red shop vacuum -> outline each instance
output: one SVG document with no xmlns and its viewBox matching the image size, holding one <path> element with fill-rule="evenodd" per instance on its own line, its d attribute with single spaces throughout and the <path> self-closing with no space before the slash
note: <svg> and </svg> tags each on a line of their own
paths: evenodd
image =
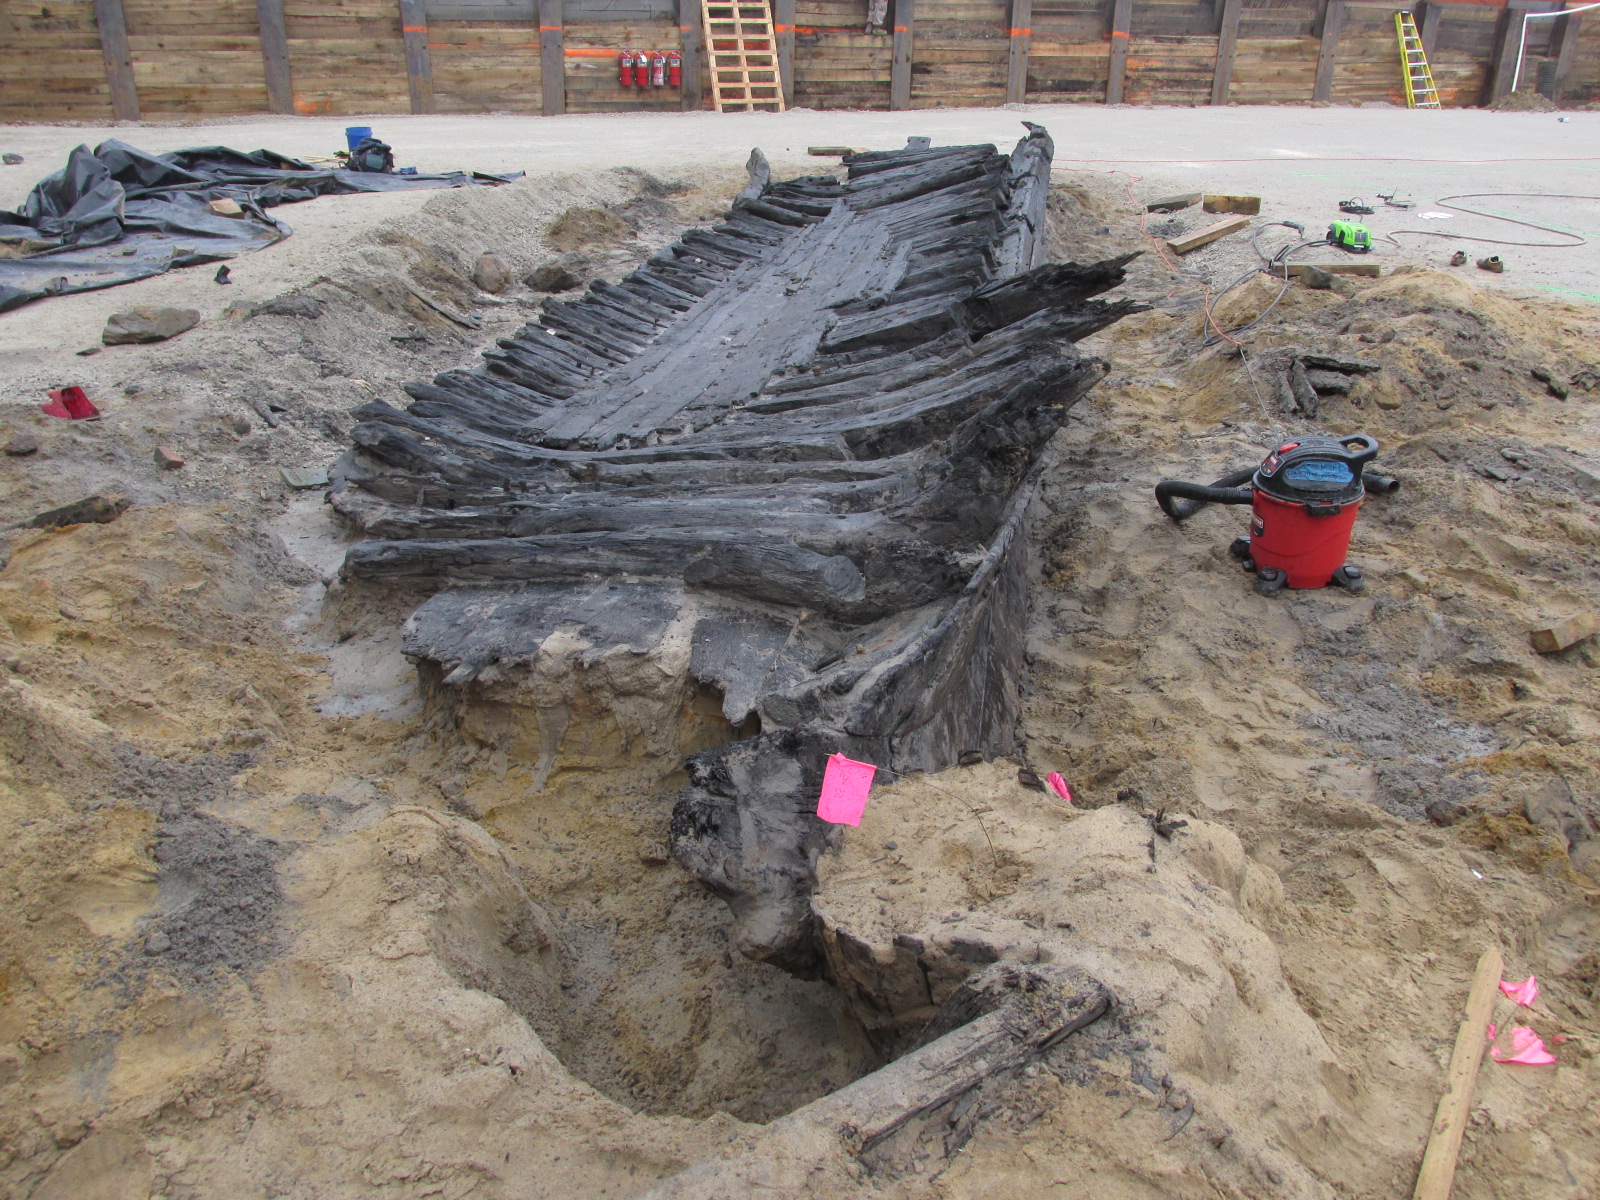
<svg viewBox="0 0 1600 1200">
<path fill-rule="evenodd" d="M 1208 503 L 1250 504 L 1253 511 L 1249 536 L 1236 539 L 1229 551 L 1256 575 L 1255 589 L 1264 596 L 1286 588 L 1311 589 L 1334 584 L 1356 593 L 1366 585 L 1360 568 L 1346 562 L 1353 524 L 1368 490 L 1394 492 L 1400 484 L 1390 476 L 1363 475 L 1363 468 L 1377 456 L 1379 443 L 1365 433 L 1345 437 L 1307 436 L 1283 442 L 1258 467 L 1246 468 L 1207 485 L 1165 479 L 1155 487 L 1156 502 L 1171 519 L 1182 522 Z"/>
</svg>

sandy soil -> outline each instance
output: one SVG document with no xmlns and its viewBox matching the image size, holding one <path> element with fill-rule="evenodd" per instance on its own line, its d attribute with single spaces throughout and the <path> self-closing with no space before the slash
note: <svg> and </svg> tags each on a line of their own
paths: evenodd
<svg viewBox="0 0 1600 1200">
<path fill-rule="evenodd" d="M 721 169 L 660 177 L 602 171 L 481 192 L 397 198 L 346 216 L 235 267 L 235 289 L 178 276 L 11 313 L 6 437 L 38 436 L 37 455 L 0 461 L 0 485 L 13 520 L 98 490 L 136 501 L 114 524 L 9 532 L 0 591 L 0 829 L 13 848 L 0 950 L 0 1194 L 22 1197 L 629 1196 L 879 1063 L 860 1018 L 882 980 L 795 981 L 729 952 L 724 913 L 660 852 L 679 754 L 719 731 L 712 703 L 690 695 L 676 724 L 637 732 L 599 711 L 573 721 L 549 779 L 483 732 L 495 714 L 459 711 L 417 683 L 394 633 L 416 599 L 334 582 L 342 536 L 315 494 L 290 491 L 277 469 L 325 463 L 341 447 L 351 406 L 470 357 L 539 302 L 526 288 L 482 298 L 466 280 L 477 253 L 495 248 L 523 272 L 556 256 L 540 233 L 568 207 L 608 207 L 638 227 L 586 263 L 610 275 L 716 209 L 741 179 Z M 1595 647 L 1538 657 L 1526 631 L 1600 600 L 1600 445 L 1593 382 L 1600 309 L 1516 300 L 1449 272 L 1412 272 L 1320 293 L 1292 287 L 1248 340 L 1248 360 L 1205 340 L 1202 281 L 1233 278 L 1243 250 L 1219 245 L 1173 271 L 1147 254 L 1128 290 L 1161 305 L 1095 340 L 1114 368 L 1059 437 L 1037 512 L 1038 571 L 1023 757 L 1072 783 L 1073 807 L 1019 786 L 1015 763 L 995 762 L 884 788 L 824 867 L 817 907 L 832 928 L 877 946 L 918 938 L 942 988 L 992 954 L 1049 956 L 1085 966 L 1118 992 L 1118 1012 L 864 1176 L 849 1163 L 820 1164 L 814 1196 L 1391 1196 L 1409 1191 L 1473 960 L 1490 938 L 1547 989 L 1531 1019 L 1561 1059 L 1554 1069 L 1485 1068 L 1457 1195 L 1579 1198 L 1600 1188 L 1597 941 Z M 1305 428 L 1276 408 L 1273 366 L 1292 349 L 1360 355 L 1383 368 L 1324 409 L 1323 427 L 1374 433 L 1403 491 L 1366 502 L 1352 554 L 1369 571 L 1369 592 L 1256 595 L 1225 549 L 1245 520 L 1226 508 L 1173 527 L 1150 499 L 1161 476 L 1209 480 L 1260 457 L 1276 437 Z M 1088 172 L 1066 178 L 1052 208 L 1077 257 L 1144 244 L 1122 186 Z M 169 343 L 72 358 L 104 313 L 158 294 L 207 305 L 201 327 Z M 92 426 L 53 424 L 28 406 L 69 367 L 108 413 Z M 321 302 L 317 318 L 222 313 L 292 289 Z M 1224 326 L 1250 321 L 1278 292 L 1262 279 L 1219 302 Z M 189 464 L 159 473 L 150 451 L 171 442 Z M 1143 813 L 1189 820 L 1162 839 Z M 477 331 L 440 315 L 479 312 Z"/>
</svg>

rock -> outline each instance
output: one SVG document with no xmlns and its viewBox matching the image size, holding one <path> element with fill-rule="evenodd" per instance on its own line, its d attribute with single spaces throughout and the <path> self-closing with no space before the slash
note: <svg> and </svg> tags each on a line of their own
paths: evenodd
<svg viewBox="0 0 1600 1200">
<path fill-rule="evenodd" d="M 39 443 L 36 438 L 29 436 L 22 436 L 12 440 L 5 445 L 4 452 L 9 457 L 25 457 L 35 454 L 39 449 Z"/>
<path fill-rule="evenodd" d="M 541 267 L 530 273 L 524 280 L 527 286 L 536 291 L 551 293 L 567 291 L 580 286 L 581 280 L 565 266 L 557 263 L 551 263 Z"/>
<path fill-rule="evenodd" d="M 484 292 L 491 294 L 498 294 L 504 291 L 511 285 L 513 278 L 510 266 L 500 255 L 490 252 L 484 252 L 477 260 L 473 270 L 472 278 L 475 285 Z"/>
<path fill-rule="evenodd" d="M 102 346 L 91 346 L 75 352 L 78 356 L 86 357 L 95 355 L 101 352 L 103 348 Z"/>
<path fill-rule="evenodd" d="M 158 467 L 164 470 L 174 470 L 182 468 L 185 464 L 185 460 L 174 451 L 167 447 L 162 446 L 156 448 L 153 454 L 154 461 Z"/>
<path fill-rule="evenodd" d="M 567 252 L 594 246 L 613 245 L 628 239 L 633 232 L 622 218 L 605 209 L 573 207 L 561 214 L 545 231 L 545 241 L 554 249 Z"/>
<path fill-rule="evenodd" d="M 280 469 L 280 475 L 286 485 L 295 490 L 307 490 L 327 487 L 329 483 L 329 474 L 326 467 L 296 469 L 284 467 Z"/>
<path fill-rule="evenodd" d="M 1568 387 L 1555 381 L 1552 381 L 1547 384 L 1547 391 L 1549 395 L 1556 399 L 1565 400 L 1569 397 L 1570 391 Z"/>
<path fill-rule="evenodd" d="M 22 155 L 8 152 L 0 156 L 0 161 L 7 165 L 20 165 L 25 161 Z"/>
<path fill-rule="evenodd" d="M 1554 374 L 1549 368 L 1541 366 L 1536 366 L 1530 369 L 1531 375 L 1537 380 L 1544 383 L 1550 383 L 1554 377 Z"/>
<path fill-rule="evenodd" d="M 1400 409 L 1403 405 L 1402 399 L 1396 394 L 1380 392 L 1373 395 L 1374 403 L 1381 409 L 1393 411 Z"/>
<path fill-rule="evenodd" d="M 255 307 L 250 314 L 253 317 L 271 315 L 313 320 L 322 316 L 323 303 L 309 296 L 290 293 L 273 298 Z"/>
<path fill-rule="evenodd" d="M 1382 370 L 1382 364 L 1371 360 L 1312 353 L 1307 353 L 1300 356 L 1307 369 L 1322 369 L 1336 371 L 1348 374 L 1371 374 Z"/>
<path fill-rule="evenodd" d="M 144 952 L 148 955 L 159 955 L 170 949 L 171 945 L 170 937 L 160 931 L 156 931 L 148 936 L 145 941 Z"/>
<path fill-rule="evenodd" d="M 38 514 L 24 523 L 36 528 L 50 528 L 89 523 L 107 524 L 115 520 L 131 505 L 127 499 L 95 495 Z"/>
<path fill-rule="evenodd" d="M 1347 394 L 1354 385 L 1355 381 L 1351 376 L 1336 371 L 1316 370 L 1307 370 L 1306 375 L 1307 382 L 1319 393 Z M 1328 276 L 1331 285 L 1332 276 Z"/>
<path fill-rule="evenodd" d="M 224 197 L 209 201 L 209 206 L 213 213 L 227 217 L 238 217 L 243 215 L 244 210 L 236 200 Z"/>
<path fill-rule="evenodd" d="M 653 840 L 643 844 L 638 853 L 639 862 L 649 865 L 664 865 L 670 861 L 670 853 L 664 841 Z"/>
<path fill-rule="evenodd" d="M 163 307 L 140 307 L 117 312 L 109 319 L 102 334 L 102 342 L 107 345 L 149 343 L 169 339 L 194 327 L 201 321 L 198 310 Z"/>
<path fill-rule="evenodd" d="M 253 427 L 249 421 L 241 415 L 237 415 L 232 418 L 231 425 L 234 432 L 241 437 L 247 435 L 252 431 Z"/>
<path fill-rule="evenodd" d="M 1298 277 L 1301 283 L 1308 288 L 1315 290 L 1330 290 L 1334 287 L 1335 277 L 1330 273 L 1314 266 L 1308 265 L 1302 267 Z"/>
<path fill-rule="evenodd" d="M 1543 654 L 1557 653 L 1600 632 L 1600 617 L 1593 611 L 1584 611 L 1568 617 L 1546 628 L 1529 631 L 1530 642 L 1535 650 Z"/>
</svg>

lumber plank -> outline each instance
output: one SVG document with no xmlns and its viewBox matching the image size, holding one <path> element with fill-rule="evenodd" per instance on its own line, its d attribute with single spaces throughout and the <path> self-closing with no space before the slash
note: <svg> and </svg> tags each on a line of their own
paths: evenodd
<svg viewBox="0 0 1600 1200">
<path fill-rule="evenodd" d="M 99 31 L 106 78 L 109 87 L 114 116 L 119 120 L 140 120 L 140 102 L 134 76 L 124 13 L 121 0 L 95 0 L 95 18 Z"/>
<path fill-rule="evenodd" d="M 1031 44 L 1032 0 L 1011 0 L 1009 39 L 1010 44 L 1007 68 L 1005 99 L 1007 103 L 1024 103 L 1026 98 Z"/>
<path fill-rule="evenodd" d="M 1110 37 L 1111 42 L 1109 72 L 1106 93 L 1106 104 L 1124 103 L 1129 46 L 1131 38 L 1132 0 L 1114 0 Z"/>
<path fill-rule="evenodd" d="M 1168 247 L 1177 254 L 1186 254 L 1249 226 L 1251 218 L 1242 215 L 1230 217 L 1191 233 L 1167 240 Z"/>
<path fill-rule="evenodd" d="M 1504 965 L 1499 949 L 1491 946 L 1480 957 L 1457 1033 L 1444 1088 L 1437 1109 L 1414 1193 L 1414 1200 L 1448 1200 L 1481 1062 L 1488 1041 L 1487 1030 Z"/>
<path fill-rule="evenodd" d="M 1317 68 L 1312 93 L 1312 100 L 1325 101 L 1331 98 L 1338 58 L 1339 41 L 1346 18 L 1348 6 L 1343 0 L 1329 0 L 1321 35 Z"/>
<path fill-rule="evenodd" d="M 1223 105 L 1228 102 L 1234 67 L 1238 40 L 1241 0 L 1224 0 L 1210 102 L 1214 105 Z"/>
<path fill-rule="evenodd" d="M 912 83 L 912 60 L 915 20 L 915 0 L 892 0 L 893 40 L 890 87 L 890 109 L 901 110 L 911 107 Z"/>
<path fill-rule="evenodd" d="M 1553 35 L 1557 48 L 1552 93 L 1557 104 L 1561 101 L 1563 91 L 1572 73 L 1573 66 L 1577 58 L 1579 46 L 1580 24 L 1583 19 L 1582 14 L 1570 14 L 1558 18 L 1554 23 L 1561 27 Z"/>
<path fill-rule="evenodd" d="M 1230 214 L 1259 215 L 1261 200 L 1260 196 L 1215 194 L 1208 194 L 1203 197 L 1203 211 L 1215 214 Z"/>
<path fill-rule="evenodd" d="M 794 106 L 795 0 L 773 0 L 772 7 L 777 56 L 785 107 Z"/>
<path fill-rule="evenodd" d="M 543 116 L 558 115 L 566 112 L 565 62 L 563 34 L 564 19 L 563 0 L 539 0 L 538 17 L 541 54 L 541 87 Z"/>
</svg>

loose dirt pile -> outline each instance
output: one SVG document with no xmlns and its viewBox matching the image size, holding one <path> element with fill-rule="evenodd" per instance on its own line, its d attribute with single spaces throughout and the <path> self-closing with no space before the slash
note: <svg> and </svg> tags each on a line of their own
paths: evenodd
<svg viewBox="0 0 1600 1200">
<path fill-rule="evenodd" d="M 1120 1007 L 1019 1078 L 991 1085 L 868 1175 L 849 1161 L 824 1164 L 811 1195 L 1394 1196 L 1409 1191 L 1473 962 L 1490 939 L 1546 987 L 1531 1020 L 1562 1061 L 1554 1070 L 1486 1067 L 1456 1193 L 1468 1197 L 1582 1196 L 1600 1187 L 1596 879 L 1595 647 L 1537 656 L 1526 631 L 1600 602 L 1600 456 L 1595 309 L 1519 302 L 1438 272 L 1289 290 L 1239 354 L 1208 336 L 1193 284 L 1147 255 L 1127 291 L 1162 304 L 1093 342 L 1113 370 L 1061 434 L 1039 503 L 1031 684 L 1019 757 L 884 787 L 822 865 L 818 909 L 832 940 L 880 949 L 830 983 L 794 980 L 729 950 L 726 913 L 660 847 L 684 746 L 576 706 L 551 764 L 505 753 L 493 711 L 459 711 L 422 687 L 398 651 L 397 627 L 420 598 L 336 583 L 341 538 L 315 492 L 293 493 L 277 470 L 321 466 L 340 449 L 352 406 L 471 357 L 541 300 L 519 284 L 499 304 L 470 287 L 472 264 L 488 248 L 525 274 L 556 262 L 612 277 L 727 201 L 743 177 L 672 182 L 615 174 L 440 197 L 351 241 L 314 282 L 300 278 L 171 342 L 71 357 L 98 337 L 90 296 L 51 301 L 64 340 L 17 353 L 5 389 L 10 436 L 37 436 L 41 451 L 0 465 L 12 520 L 101 491 L 135 501 L 114 523 L 11 533 L 0 585 L 0 830 L 11 845 L 11 920 L 0 931 L 0 1191 L 22 1197 L 627 1196 L 875 1066 L 966 971 L 999 956 L 1081 965 L 1116 991 Z M 1365 502 L 1352 551 L 1369 592 L 1256 594 L 1225 549 L 1246 524 L 1240 509 L 1211 509 L 1177 528 L 1152 503 L 1159 477 L 1209 480 L 1260 458 L 1279 436 L 1312 428 L 1375 434 L 1402 492 Z M 1146 244 L 1119 194 L 1086 175 L 1057 192 L 1057 232 L 1080 260 Z M 1300 353 L 1370 359 L 1382 368 L 1323 401 L 1316 427 L 1282 409 L 1274 373 Z M 544 231 L 568 210 L 603 212 L 630 230 L 616 248 L 550 245 Z M 89 426 L 31 417 L 46 385 L 84 382 L 108 416 Z M 1280 290 L 1265 279 L 1227 295 L 1215 313 L 1224 328 L 1253 319 Z M 715 695 L 683 695 L 690 741 L 731 737 Z M 1021 764 L 1066 774 L 1073 806 L 1015 782 Z M 159 473 L 149 454 L 170 441 L 189 465 Z"/>
</svg>

